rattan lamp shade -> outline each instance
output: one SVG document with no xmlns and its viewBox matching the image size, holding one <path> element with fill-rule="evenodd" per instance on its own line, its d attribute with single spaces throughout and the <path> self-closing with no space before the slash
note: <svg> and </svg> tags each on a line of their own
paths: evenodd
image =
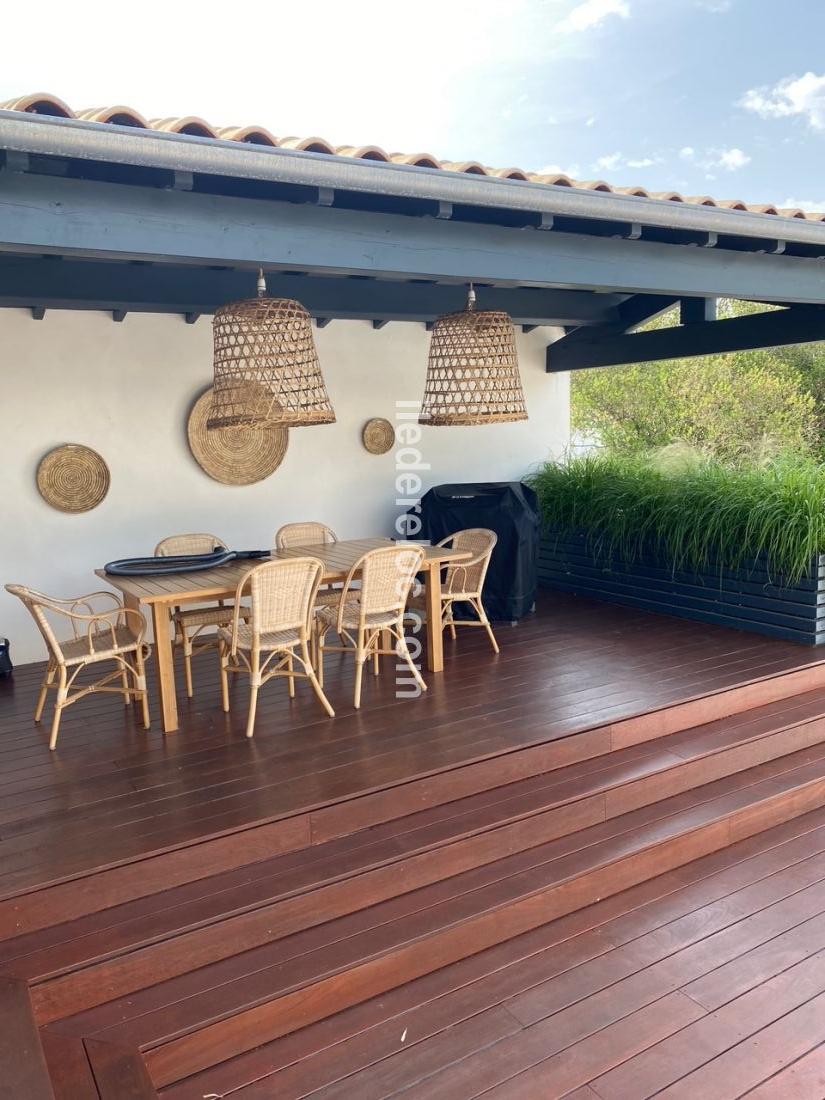
<svg viewBox="0 0 825 1100">
<path fill-rule="evenodd" d="M 314 344 L 310 314 L 300 303 L 287 299 L 261 297 L 225 305 L 216 311 L 213 323 L 214 347 L 214 386 L 212 410 L 207 425 L 209 429 L 237 427 L 287 427 L 331 423 L 335 421 Z"/>
<path fill-rule="evenodd" d="M 528 419 L 519 371 L 513 323 L 507 313 L 496 311 L 477 311 L 470 309 L 441 317 L 435 322 L 432 333 L 424 395 L 419 421 L 423 424 L 438 426 L 478 425 Z"/>
</svg>

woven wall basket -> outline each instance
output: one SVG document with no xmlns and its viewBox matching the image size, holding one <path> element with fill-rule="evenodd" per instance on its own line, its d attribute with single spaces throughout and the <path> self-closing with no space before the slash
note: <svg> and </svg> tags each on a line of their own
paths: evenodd
<svg viewBox="0 0 825 1100">
<path fill-rule="evenodd" d="M 104 460 L 97 452 L 85 446 L 77 444 L 65 444 L 50 451 L 41 460 L 38 466 L 36 477 L 38 489 L 43 499 L 53 507 L 67 513 L 80 513 L 88 511 L 100 504 L 107 494 L 110 483 L 110 473 Z"/>
<path fill-rule="evenodd" d="M 247 485 L 263 480 L 274 472 L 282 462 L 288 446 L 288 429 L 280 427 L 242 427 L 207 429 L 207 423 L 213 403 L 213 388 L 209 387 L 198 399 L 192 409 L 187 426 L 188 441 L 194 458 L 207 474 L 220 483 L 232 485 Z M 247 388 L 255 383 L 245 383 Z"/>
<path fill-rule="evenodd" d="M 383 454 L 391 450 L 395 442 L 395 432 L 392 423 L 384 418 L 372 418 L 365 425 L 362 432 L 362 441 L 365 448 L 369 453 L 378 455 Z"/>
</svg>

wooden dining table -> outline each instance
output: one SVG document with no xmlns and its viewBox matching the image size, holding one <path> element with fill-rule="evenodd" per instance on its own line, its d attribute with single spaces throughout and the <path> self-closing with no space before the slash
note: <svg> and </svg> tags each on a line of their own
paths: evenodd
<svg viewBox="0 0 825 1100">
<path fill-rule="evenodd" d="M 104 569 L 95 570 L 96 574 L 122 593 L 126 606 L 139 610 L 143 607 L 150 611 L 154 630 L 154 650 L 164 733 L 171 733 L 179 728 L 174 666 L 171 621 L 175 608 L 233 598 L 240 580 L 256 563 L 244 559 L 212 569 L 186 573 L 121 577 L 108 575 Z M 423 565 L 427 642 L 427 667 L 430 672 L 437 673 L 443 671 L 443 637 L 441 628 L 441 568 L 449 563 L 465 560 L 472 556 L 469 552 L 425 545 Z M 368 538 L 272 550 L 272 560 L 312 555 L 324 565 L 322 584 L 342 583 L 356 563 L 369 550 L 392 544 L 392 540 L 385 538 Z"/>
</svg>

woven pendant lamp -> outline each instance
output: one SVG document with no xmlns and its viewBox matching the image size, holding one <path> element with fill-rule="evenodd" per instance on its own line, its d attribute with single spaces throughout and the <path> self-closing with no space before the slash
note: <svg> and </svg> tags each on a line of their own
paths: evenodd
<svg viewBox="0 0 825 1100">
<path fill-rule="evenodd" d="M 214 383 L 212 408 L 207 423 L 208 429 L 235 427 L 287 427 L 334 423 L 335 415 L 330 403 L 313 339 L 310 314 L 298 301 L 267 297 L 263 272 L 258 273 L 258 298 L 227 304 L 216 311 L 213 322 L 214 352 Z"/>
<path fill-rule="evenodd" d="M 502 311 L 475 311 L 476 295 L 471 284 L 466 310 L 440 317 L 433 326 L 424 393 L 419 423 L 436 426 L 477 425 L 525 420 L 527 415 L 518 364 L 514 327 L 510 317 Z"/>
</svg>

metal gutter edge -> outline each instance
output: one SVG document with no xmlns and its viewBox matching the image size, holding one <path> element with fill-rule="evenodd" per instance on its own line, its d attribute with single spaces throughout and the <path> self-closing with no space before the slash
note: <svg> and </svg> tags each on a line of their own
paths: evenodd
<svg viewBox="0 0 825 1100">
<path fill-rule="evenodd" d="M 498 178 L 253 145 L 229 141 L 0 110 L 0 149 L 197 173 L 371 193 L 416 199 L 608 221 L 633 222 L 659 228 L 825 246 L 825 224 L 785 217 Z"/>
</svg>

